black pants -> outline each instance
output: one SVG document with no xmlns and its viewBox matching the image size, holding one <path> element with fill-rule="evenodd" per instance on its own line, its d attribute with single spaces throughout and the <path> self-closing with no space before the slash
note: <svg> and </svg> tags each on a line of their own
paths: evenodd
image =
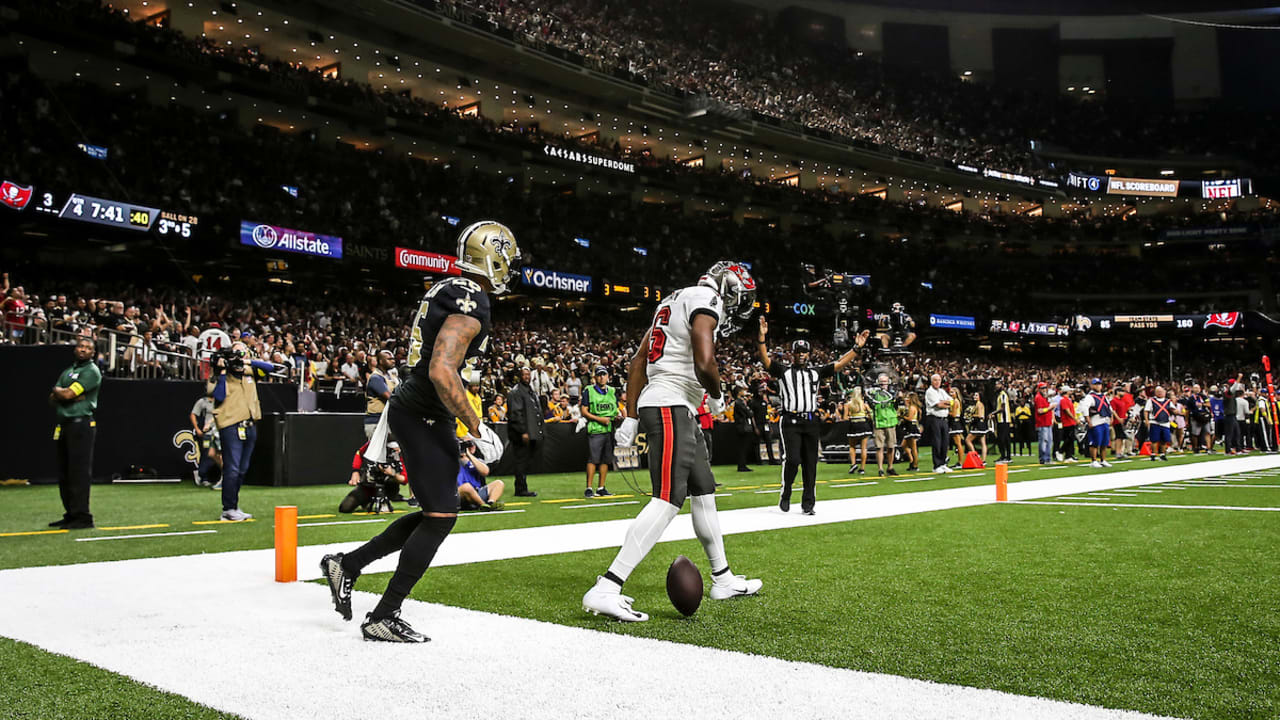
<svg viewBox="0 0 1280 720">
<path fill-rule="evenodd" d="M 710 429 L 700 428 L 701 433 L 706 449 L 708 460 L 710 462 L 713 455 L 713 431 Z"/>
<path fill-rule="evenodd" d="M 1015 449 L 1025 454 L 1029 454 L 1032 444 L 1036 441 L 1035 432 L 1031 419 L 1026 419 L 1018 421 L 1015 437 Z"/>
<path fill-rule="evenodd" d="M 1224 447 L 1224 451 L 1238 451 L 1242 448 L 1240 423 L 1234 416 L 1228 415 L 1223 418 L 1223 425 L 1224 429 L 1222 432 Z"/>
<path fill-rule="evenodd" d="M 763 442 L 765 446 L 766 454 L 769 464 L 776 464 L 777 462 L 772 445 L 772 440 L 768 422 L 766 416 L 756 416 L 756 426 L 761 429 L 758 433 L 759 440 Z"/>
<path fill-rule="evenodd" d="M 759 440 L 756 434 L 752 431 L 738 432 L 739 438 L 738 469 L 743 469 L 759 461 Z"/>
<path fill-rule="evenodd" d="M 806 511 L 813 509 L 816 503 L 816 479 L 821 423 L 816 420 L 785 416 L 780 420 L 783 448 L 783 482 L 781 490 L 781 497 L 789 501 L 793 484 L 798 470 L 803 469 L 802 479 L 803 487 L 801 507 Z"/>
<path fill-rule="evenodd" d="M 91 417 L 64 420 L 60 422 L 56 447 L 60 496 L 64 507 L 64 520 L 70 523 L 92 523 L 93 517 L 90 511 L 90 492 L 96 425 Z"/>
<path fill-rule="evenodd" d="M 381 483 L 381 487 L 362 482 L 351 490 L 341 502 L 339 508 L 340 513 L 352 513 L 361 508 L 369 505 L 379 497 L 379 490 L 381 489 L 382 495 L 391 500 L 400 499 L 398 488 L 398 483 Z"/>
<path fill-rule="evenodd" d="M 1012 459 L 1012 423 L 996 422 L 996 440 L 1001 458 Z"/>
<path fill-rule="evenodd" d="M 947 464 L 949 431 L 948 426 L 948 417 L 936 417 L 932 415 L 926 415 L 925 422 L 925 436 L 931 448 L 933 468 L 935 471 Z"/>
<path fill-rule="evenodd" d="M 514 471 L 515 493 L 523 493 L 528 491 L 527 476 L 529 466 L 537 451 L 539 440 L 531 437 L 528 442 L 523 441 L 520 435 L 514 435 L 511 439 L 511 447 L 514 452 Z"/>
</svg>

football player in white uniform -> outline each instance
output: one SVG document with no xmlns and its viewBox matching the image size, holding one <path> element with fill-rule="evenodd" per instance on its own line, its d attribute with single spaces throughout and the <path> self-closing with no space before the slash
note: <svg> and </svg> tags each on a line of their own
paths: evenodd
<svg viewBox="0 0 1280 720">
<path fill-rule="evenodd" d="M 633 599 L 620 593 L 624 581 L 651 550 L 689 495 L 694 529 L 706 552 L 712 572 L 711 597 L 716 600 L 757 593 L 763 582 L 730 573 L 714 501 L 715 481 L 695 413 L 705 393 L 711 414 L 723 412 L 721 382 L 715 354 L 716 336 L 727 337 L 752 316 L 756 285 L 744 265 L 722 260 L 701 277 L 697 285 L 677 290 L 661 302 L 629 366 L 627 393 L 627 417 L 615 434 L 618 447 L 631 447 L 641 423 L 646 432 L 653 497 L 628 528 L 623 545 L 608 570 L 583 597 L 583 609 L 588 612 L 630 622 L 646 621 L 649 615 L 631 609 Z"/>
</svg>

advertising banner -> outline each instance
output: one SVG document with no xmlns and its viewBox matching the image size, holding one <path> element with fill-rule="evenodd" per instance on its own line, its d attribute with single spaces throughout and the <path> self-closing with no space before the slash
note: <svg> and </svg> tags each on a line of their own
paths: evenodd
<svg viewBox="0 0 1280 720">
<path fill-rule="evenodd" d="M 1066 181 L 1069 188 L 1084 190 L 1091 192 L 1100 192 L 1103 187 L 1103 178 L 1097 176 L 1087 175 L 1072 172 L 1068 175 Z"/>
<path fill-rule="evenodd" d="M 970 316 L 963 316 L 941 315 L 930 313 L 929 320 L 930 327 L 936 328 L 956 330 L 974 330 L 976 326 L 975 318 Z"/>
<path fill-rule="evenodd" d="M 530 267 L 525 267 L 520 270 L 524 285 L 542 289 L 554 290 L 582 294 L 589 294 L 592 290 L 592 277 Z"/>
<path fill-rule="evenodd" d="M 341 237 L 330 236 L 249 221 L 242 221 L 240 227 L 240 241 L 242 245 L 255 246 L 262 249 L 292 252 L 336 259 L 342 259 L 343 241 Z"/>
<path fill-rule="evenodd" d="M 1107 187 L 1106 194 L 1121 195 L 1131 195 L 1161 197 L 1176 197 L 1178 193 L 1179 181 L 1175 180 L 1109 177 Z"/>
<path fill-rule="evenodd" d="M 456 260 L 455 256 L 427 252 L 400 247 L 395 247 L 395 263 L 397 267 L 414 271 L 450 275 L 459 275 L 460 271 L 456 268 Z"/>
</svg>

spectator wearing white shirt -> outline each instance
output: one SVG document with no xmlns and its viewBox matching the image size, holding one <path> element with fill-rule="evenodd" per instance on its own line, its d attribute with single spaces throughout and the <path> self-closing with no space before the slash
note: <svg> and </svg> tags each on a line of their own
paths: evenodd
<svg viewBox="0 0 1280 720">
<path fill-rule="evenodd" d="M 952 399 L 948 392 L 941 387 L 942 377 L 936 373 L 930 376 L 930 387 L 925 391 L 926 434 L 932 450 L 933 471 L 937 473 L 947 473 L 952 471 L 947 466 L 948 448 L 947 444 L 948 430 L 948 419 Z"/>
</svg>

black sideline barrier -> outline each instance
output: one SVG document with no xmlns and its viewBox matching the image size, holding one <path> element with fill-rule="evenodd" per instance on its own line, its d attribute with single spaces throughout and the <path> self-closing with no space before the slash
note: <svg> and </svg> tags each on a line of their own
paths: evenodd
<svg viewBox="0 0 1280 720">
<path fill-rule="evenodd" d="M 105 378 L 99 397 L 93 476 L 96 481 L 110 480 L 113 475 L 125 476 L 131 464 L 153 469 L 158 477 L 190 479 L 198 461 L 189 419 L 190 409 L 203 392 L 203 383 L 186 381 L 128 380 Z M 0 390 L 6 421 L 0 436 L 0 479 L 25 479 L 34 483 L 57 482 L 53 435 L 55 415 L 46 398 L 61 372 L 74 361 L 71 346 L 0 347 Z M 285 384 L 265 383 L 259 385 L 259 395 L 264 414 L 296 411 L 296 386 Z M 272 421 L 266 417 L 259 429 L 259 448 L 270 443 Z M 259 466 L 260 453 L 256 452 L 249 480 L 270 469 Z"/>
<path fill-rule="evenodd" d="M 198 463 L 198 449 L 190 429 L 189 411 L 203 392 L 202 382 L 105 379 L 99 398 L 93 476 L 96 482 L 127 475 L 130 465 L 153 469 L 158 477 L 190 479 Z M 258 390 L 264 416 L 258 427 L 258 439 L 246 483 L 281 486 L 346 483 L 353 455 L 365 440 L 361 412 L 297 413 L 297 387 L 282 383 L 261 383 Z M 4 397 L 5 427 L 0 436 L 0 479 L 25 479 L 33 483 L 57 482 L 52 432 L 56 418 L 46 399 L 57 376 L 74 360 L 70 346 L 0 347 L 0 397 Z M 576 423 L 547 424 L 544 439 L 530 469 L 532 473 L 584 472 L 588 434 L 576 432 Z M 713 430 L 713 465 L 736 464 L 740 437 L 731 424 L 719 423 Z M 823 443 L 844 443 L 843 424 L 836 423 L 825 430 Z M 514 463 L 509 453 L 492 468 L 494 476 L 511 477 Z M 506 427 L 500 423 L 494 428 L 505 441 Z"/>
</svg>

